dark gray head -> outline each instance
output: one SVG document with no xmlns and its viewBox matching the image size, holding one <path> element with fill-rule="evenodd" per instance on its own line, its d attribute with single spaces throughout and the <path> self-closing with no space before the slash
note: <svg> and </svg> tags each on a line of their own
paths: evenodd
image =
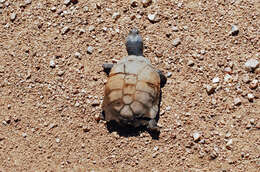
<svg viewBox="0 0 260 172">
<path fill-rule="evenodd" d="M 139 35 L 139 31 L 135 28 L 130 31 L 126 40 L 126 48 L 129 56 L 130 55 L 143 56 L 143 42 L 141 36 Z"/>
</svg>

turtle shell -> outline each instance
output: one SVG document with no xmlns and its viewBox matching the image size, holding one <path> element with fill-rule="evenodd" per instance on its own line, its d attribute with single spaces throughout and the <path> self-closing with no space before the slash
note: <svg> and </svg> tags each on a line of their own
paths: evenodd
<svg viewBox="0 0 260 172">
<path fill-rule="evenodd" d="M 121 60 L 112 68 L 107 82 L 105 86 L 105 95 L 102 107 L 105 114 L 105 120 L 108 121 L 114 120 L 121 124 L 126 124 L 131 125 L 137 127 L 141 125 L 147 125 L 149 119 L 155 119 L 157 115 L 159 107 L 160 83 L 160 77 L 156 69 L 151 65 L 150 61 L 142 56 L 136 56 L 132 55 L 126 57 Z"/>
</svg>

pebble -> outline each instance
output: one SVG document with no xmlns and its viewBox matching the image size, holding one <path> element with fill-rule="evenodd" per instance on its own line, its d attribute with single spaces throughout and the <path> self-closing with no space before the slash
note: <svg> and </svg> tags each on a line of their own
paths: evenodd
<svg viewBox="0 0 260 172">
<path fill-rule="evenodd" d="M 174 39 L 172 43 L 173 43 L 173 46 L 177 47 L 181 42 L 180 38 L 175 38 L 177 39 Z"/>
<path fill-rule="evenodd" d="M 74 54 L 77 59 L 81 60 L 81 54 L 78 52 L 77 52 Z"/>
<path fill-rule="evenodd" d="M 145 8 L 152 4 L 152 0 L 142 0 L 143 7 L 145 7 Z"/>
<path fill-rule="evenodd" d="M 168 106 L 164 109 L 167 111 L 171 111 L 171 106 Z"/>
<path fill-rule="evenodd" d="M 138 5 L 138 1 L 136 0 L 131 0 L 130 3 L 132 7 L 137 7 Z"/>
<path fill-rule="evenodd" d="M 58 72 L 58 76 L 62 76 L 65 72 L 61 70 L 59 71 Z"/>
<path fill-rule="evenodd" d="M 66 26 L 62 28 L 61 33 L 63 35 L 67 33 L 70 29 L 68 26 Z"/>
<path fill-rule="evenodd" d="M 172 72 L 167 72 L 166 77 L 169 78 L 172 76 Z"/>
<path fill-rule="evenodd" d="M 84 6 L 83 9 L 83 10 L 85 13 L 89 11 L 89 10 L 88 6 Z"/>
<path fill-rule="evenodd" d="M 92 54 L 93 52 L 93 47 L 92 46 L 88 46 L 87 51 L 88 54 Z"/>
<path fill-rule="evenodd" d="M 196 132 L 194 133 L 193 134 L 193 139 L 196 143 L 197 142 L 200 140 L 201 136 L 201 134 L 197 132 Z"/>
<path fill-rule="evenodd" d="M 61 141 L 59 140 L 61 139 L 57 138 L 55 139 L 56 143 L 59 143 Z"/>
<path fill-rule="evenodd" d="M 259 68 L 259 61 L 256 59 L 250 58 L 252 59 L 247 60 L 245 64 L 244 65 L 245 69 L 250 72 L 253 72 L 258 66 Z"/>
<path fill-rule="evenodd" d="M 80 105 L 79 101 L 78 103 L 77 101 L 75 104 L 75 107 L 79 107 Z"/>
<path fill-rule="evenodd" d="M 159 18 L 157 14 L 158 13 L 154 13 L 152 14 L 148 14 L 148 17 L 149 21 L 153 22 L 157 22 L 161 20 Z"/>
<path fill-rule="evenodd" d="M 69 5 L 71 1 L 69 0 L 64 0 L 64 4 L 67 5 Z"/>
<path fill-rule="evenodd" d="M 238 35 L 239 31 L 238 27 L 235 25 L 231 25 L 231 28 L 230 35 L 234 36 Z"/>
<path fill-rule="evenodd" d="M 88 27 L 90 28 L 88 29 L 90 32 L 95 30 L 95 26 L 92 25 Z"/>
<path fill-rule="evenodd" d="M 246 95 L 248 96 L 247 97 L 250 102 L 252 102 L 254 98 L 254 95 L 250 93 Z"/>
<path fill-rule="evenodd" d="M 112 19 L 116 20 L 120 17 L 120 13 L 119 12 L 115 12 L 114 14 L 113 12 Z"/>
<path fill-rule="evenodd" d="M 254 125 L 255 123 L 255 119 L 251 118 L 250 120 L 250 124 Z"/>
<path fill-rule="evenodd" d="M 31 4 L 32 1 L 30 0 L 25 0 L 25 5 L 27 5 Z"/>
<path fill-rule="evenodd" d="M 178 30 L 179 30 L 177 26 L 174 26 L 171 28 L 173 32 L 178 32 Z"/>
<path fill-rule="evenodd" d="M 230 82 L 232 80 L 232 76 L 228 74 L 227 73 L 224 77 L 224 81 L 226 82 Z"/>
<path fill-rule="evenodd" d="M 216 88 L 210 85 L 206 85 L 206 90 L 209 95 L 213 93 L 214 93 L 214 92 Z"/>
<path fill-rule="evenodd" d="M 16 13 L 11 13 L 10 16 L 10 20 L 13 21 L 16 19 Z"/>
<path fill-rule="evenodd" d="M 51 68 L 55 68 L 56 65 L 54 60 L 52 58 L 50 61 L 50 64 L 49 64 Z"/>
<path fill-rule="evenodd" d="M 237 106 L 241 105 L 241 103 L 242 103 L 240 98 L 235 98 L 234 101 L 234 105 Z"/>
<path fill-rule="evenodd" d="M 252 80 L 249 86 L 250 89 L 256 89 L 258 85 L 258 80 L 254 79 L 255 80 Z"/>
<path fill-rule="evenodd" d="M 233 140 L 231 139 L 229 139 L 226 145 L 226 148 L 230 150 L 232 148 Z"/>
<path fill-rule="evenodd" d="M 96 106 L 100 105 L 100 102 L 96 99 L 92 102 L 92 106 Z"/>
<path fill-rule="evenodd" d="M 82 128 L 84 132 L 89 132 L 90 130 L 88 126 L 83 126 Z"/>
<path fill-rule="evenodd" d="M 229 133 L 228 131 L 225 136 L 225 138 L 229 138 L 231 135 L 230 131 Z"/>
<path fill-rule="evenodd" d="M 187 63 L 188 66 L 194 66 L 194 62 L 191 60 L 190 59 Z"/>
<path fill-rule="evenodd" d="M 244 74 L 242 77 L 242 81 L 245 83 L 249 83 L 250 81 L 249 75 L 248 74 Z"/>
<path fill-rule="evenodd" d="M 54 5 L 53 8 L 52 6 L 50 10 L 53 12 L 57 11 L 56 10 L 56 7 Z"/>
<path fill-rule="evenodd" d="M 230 67 L 226 67 L 225 69 L 224 67 L 224 72 L 228 73 L 229 74 L 233 73 L 232 72 L 232 69 Z"/>
<path fill-rule="evenodd" d="M 27 134 L 26 133 L 22 133 L 22 135 L 25 139 L 27 136 Z"/>
<path fill-rule="evenodd" d="M 216 77 L 212 79 L 212 83 L 219 83 L 220 80 L 219 77 Z"/>
</svg>

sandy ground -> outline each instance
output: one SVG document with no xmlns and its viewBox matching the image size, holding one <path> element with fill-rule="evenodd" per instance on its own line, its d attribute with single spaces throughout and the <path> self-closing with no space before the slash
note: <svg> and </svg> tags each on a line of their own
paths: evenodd
<svg viewBox="0 0 260 172">
<path fill-rule="evenodd" d="M 260 4 L 258 0 L 214 0 L 210 1 L 194 0 L 159 0 L 143 5 L 140 0 L 133 4 L 129 1 L 115 0 L 100 1 L 96 0 L 83 1 L 73 4 L 64 5 L 64 1 L 42 1 L 0 0 L 0 171 L 89 171 L 93 169 L 97 171 L 212 171 L 256 172 L 260 170 L 260 67 L 250 72 L 245 67 L 246 61 L 250 59 L 260 60 Z M 132 27 L 138 28 L 144 39 L 145 48 L 144 55 L 168 76 L 168 81 L 163 91 L 159 123 L 162 128 L 158 139 L 154 139 L 145 130 L 133 134 L 125 135 L 118 132 L 109 132 L 104 121 L 97 122 L 96 118 L 100 113 L 106 76 L 102 70 L 102 63 L 118 60 L 127 55 L 123 41 Z M 148 14 L 156 14 L 152 22 L 148 18 Z M 232 25 L 239 29 L 231 34 Z"/>
</svg>

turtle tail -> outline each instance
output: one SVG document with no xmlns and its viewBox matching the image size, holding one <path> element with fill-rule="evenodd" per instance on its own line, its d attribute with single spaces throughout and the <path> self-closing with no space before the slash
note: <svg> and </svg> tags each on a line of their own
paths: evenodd
<svg viewBox="0 0 260 172">
<path fill-rule="evenodd" d="M 126 48 L 129 56 L 130 55 L 143 56 L 143 42 L 142 38 L 139 34 L 139 31 L 135 28 L 130 31 L 126 40 Z"/>
</svg>

